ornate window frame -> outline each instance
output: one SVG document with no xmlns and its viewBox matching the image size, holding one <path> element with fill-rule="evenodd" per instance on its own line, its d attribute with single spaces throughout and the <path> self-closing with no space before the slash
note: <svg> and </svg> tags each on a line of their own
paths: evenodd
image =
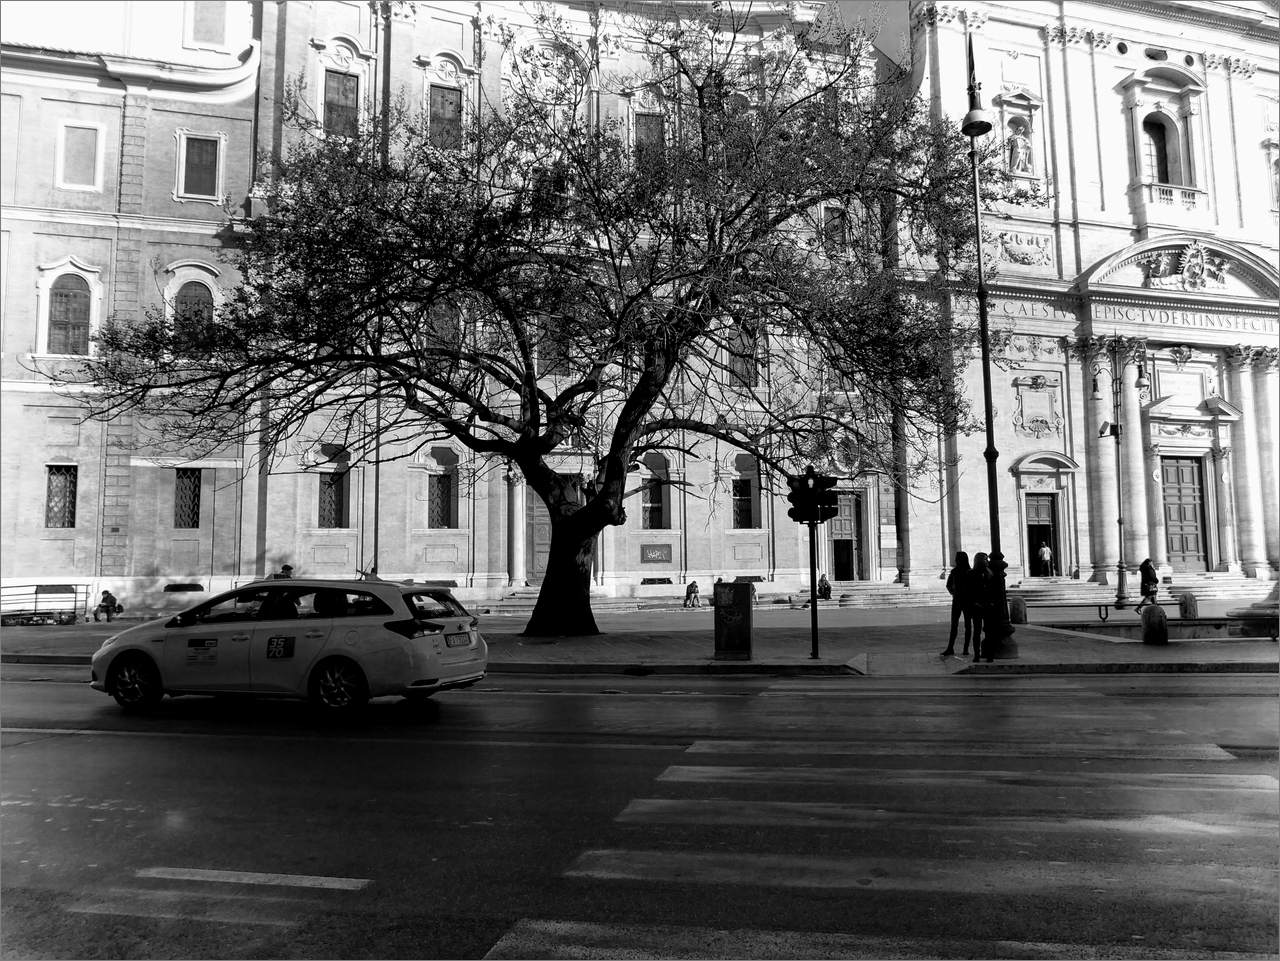
<svg viewBox="0 0 1280 961">
<path fill-rule="evenodd" d="M 472 117 L 478 89 L 479 73 L 467 65 L 461 54 L 451 50 L 442 49 L 431 55 L 420 55 L 413 61 L 422 71 L 422 94 L 423 116 L 429 126 L 430 120 L 430 92 L 432 85 L 459 90 L 461 103 L 461 121 L 464 131 L 468 120 Z"/>
<path fill-rule="evenodd" d="M 1006 168 L 1012 176 L 1028 180 L 1044 181 L 1046 173 L 1046 139 L 1039 125 L 1039 115 L 1045 101 L 1022 84 L 1004 84 L 1001 92 L 994 99 L 994 104 L 999 108 L 1000 129 L 1005 138 L 1004 159 Z M 1021 170 L 1015 166 L 1016 157 L 1013 139 L 1019 127 L 1027 140 L 1027 169 Z"/>
<path fill-rule="evenodd" d="M 175 178 L 172 199 L 178 203 L 196 202 L 219 206 L 223 205 L 226 199 L 225 182 L 228 136 L 225 132 L 196 130 L 179 126 L 174 132 L 176 144 Z M 210 195 L 193 193 L 185 190 L 184 177 L 188 142 L 191 139 L 215 140 L 218 145 L 218 151 L 215 181 L 215 193 Z"/>
<path fill-rule="evenodd" d="M 104 286 L 100 279 L 102 269 L 83 262 L 72 254 L 57 261 L 37 266 L 37 333 L 34 355 L 38 357 L 75 357 L 96 355 L 94 336 L 100 327 Z M 51 354 L 48 348 L 52 284 L 64 274 L 73 274 L 82 278 L 88 284 L 90 295 L 90 334 L 88 354 Z"/>
<path fill-rule="evenodd" d="M 359 40 L 347 34 L 334 34 L 327 39 L 311 38 L 310 43 L 316 52 L 314 60 L 315 75 L 313 108 L 320 134 L 325 136 L 325 72 L 329 70 L 357 77 L 358 121 L 362 130 L 367 122 L 364 105 L 369 93 L 374 63 L 374 51 L 364 47 Z"/>
</svg>

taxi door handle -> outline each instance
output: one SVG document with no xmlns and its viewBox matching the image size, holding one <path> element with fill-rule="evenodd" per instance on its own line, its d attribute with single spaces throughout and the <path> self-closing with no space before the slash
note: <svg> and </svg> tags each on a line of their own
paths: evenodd
<svg viewBox="0 0 1280 961">
<path fill-rule="evenodd" d="M 305 633 L 303 637 L 310 638 L 320 638 L 326 636 L 325 632 L 317 630 L 313 630 Z"/>
<path fill-rule="evenodd" d="M 250 635 L 232 635 L 230 638 L 231 641 L 246 641 L 250 639 Z"/>
</svg>

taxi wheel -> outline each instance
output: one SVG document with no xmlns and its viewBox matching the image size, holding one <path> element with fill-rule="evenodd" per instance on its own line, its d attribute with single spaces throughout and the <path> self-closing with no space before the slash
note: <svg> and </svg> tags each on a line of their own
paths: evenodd
<svg viewBox="0 0 1280 961">
<path fill-rule="evenodd" d="M 151 709 L 158 705 L 164 694 L 161 677 L 153 661 L 143 654 L 133 654 L 118 658 L 112 666 L 107 686 L 118 704 L 128 711 L 139 711 Z"/>
<path fill-rule="evenodd" d="M 313 671 L 310 683 L 310 696 L 313 704 L 327 713 L 348 713 L 356 711 L 365 706 L 369 698 L 367 682 L 360 668 L 353 662 L 345 658 L 332 658 L 323 662 Z"/>
</svg>

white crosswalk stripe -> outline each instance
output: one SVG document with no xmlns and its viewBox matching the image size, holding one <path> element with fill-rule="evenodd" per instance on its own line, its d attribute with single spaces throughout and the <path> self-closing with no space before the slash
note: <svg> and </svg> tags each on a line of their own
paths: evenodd
<svg viewBox="0 0 1280 961">
<path fill-rule="evenodd" d="M 321 892 L 357 891 L 372 883 L 367 879 L 156 866 L 137 870 L 134 877 L 140 882 L 129 886 L 114 886 L 98 892 L 90 892 L 65 908 L 69 912 L 79 914 L 127 916 L 171 920 L 190 920 L 230 924 L 264 925 L 288 928 L 297 926 L 309 915 L 323 909 L 327 901 Z M 179 885 L 162 887 L 147 886 L 153 880 L 176 881 Z M 263 892 L 263 886 L 291 889 L 289 894 Z M 310 890 L 315 894 L 301 894 L 297 889 Z"/>
<path fill-rule="evenodd" d="M 1269 774 L 1236 773 L 1226 766 L 1240 759 L 1215 744 L 1169 740 L 1182 732 L 1168 731 L 1151 740 L 1130 727 L 1123 737 L 1058 743 L 1026 733 L 1004 741 L 892 739 L 870 734 L 865 741 L 697 740 L 686 751 L 714 763 L 669 765 L 654 780 L 655 797 L 634 797 L 617 816 L 634 845 L 586 849 L 565 869 L 565 876 L 597 883 L 671 886 L 720 892 L 729 888 L 829 892 L 843 898 L 874 897 L 1039 897 L 1058 904 L 1134 897 L 1173 906 L 1222 899 L 1268 912 L 1280 893 L 1280 872 L 1265 859 L 1243 857 L 1241 852 L 1266 850 L 1279 840 L 1280 780 Z M 1269 956 L 1144 947 L 1139 936 L 1132 944 L 1088 943 L 1093 930 L 1083 926 L 1080 943 L 875 937 L 807 931 L 720 930 L 708 927 L 529 919 L 517 923 L 486 956 L 492 958 L 906 958 L 954 956 L 1005 958 L 1220 958 Z M 671 842 L 687 826 L 690 838 L 742 836 L 706 833 L 729 826 L 786 830 L 787 847 L 772 851 L 732 850 L 732 843 Z M 917 840 L 896 857 L 865 849 L 864 838 L 894 829 L 905 839 L 938 836 L 933 848 Z M 980 770 L 944 766 L 951 757 L 983 759 Z M 841 758 L 886 758 L 874 769 Z M 1077 762 L 1065 769 L 1041 763 L 1047 760 Z M 1069 853 L 1034 855 L 1048 848 Z"/>
</svg>

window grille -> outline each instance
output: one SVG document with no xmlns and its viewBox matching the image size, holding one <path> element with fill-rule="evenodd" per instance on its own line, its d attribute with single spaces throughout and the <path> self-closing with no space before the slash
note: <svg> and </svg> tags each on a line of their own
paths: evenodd
<svg viewBox="0 0 1280 961">
<path fill-rule="evenodd" d="M 656 477 L 645 482 L 642 492 L 642 528 L 648 530 L 667 529 L 667 525 L 664 511 L 663 482 Z"/>
<path fill-rule="evenodd" d="M 358 116 L 358 77 L 332 70 L 325 70 L 324 108 L 324 126 L 326 133 L 342 136 L 355 136 L 359 133 Z"/>
<path fill-rule="evenodd" d="M 462 124 L 461 91 L 457 88 L 433 85 L 429 88 L 429 116 L 428 139 L 433 146 L 444 149 L 456 149 L 461 146 L 462 136 Z"/>
<path fill-rule="evenodd" d="M 201 469 L 176 469 L 175 477 L 174 528 L 195 529 L 200 527 L 201 490 L 202 473 Z"/>
<path fill-rule="evenodd" d="M 46 528 L 74 528 L 76 519 L 76 504 L 78 480 L 78 467 L 57 465 L 47 467 Z"/>
<path fill-rule="evenodd" d="M 204 197 L 216 197 L 218 193 L 218 139 L 187 136 L 185 140 L 183 194 Z"/>
<path fill-rule="evenodd" d="M 193 281 L 183 284 L 175 297 L 174 306 L 175 320 L 206 324 L 212 319 L 214 302 L 211 291 L 205 284 Z"/>
<path fill-rule="evenodd" d="M 733 480 L 733 528 L 742 529 L 754 528 L 758 525 L 754 521 L 752 482 L 751 478 L 739 478 Z"/>
<path fill-rule="evenodd" d="M 456 524 L 453 508 L 454 475 L 450 473 L 428 475 L 428 527 L 441 529 L 454 528 Z"/>
<path fill-rule="evenodd" d="M 84 355 L 89 354 L 90 312 L 90 292 L 88 284 L 82 277 L 72 274 L 65 274 L 57 278 L 52 285 L 49 316 L 48 349 L 51 354 Z"/>
<path fill-rule="evenodd" d="M 323 528 L 348 528 L 349 473 L 345 471 L 339 472 L 320 473 L 319 478 L 319 510 L 318 527 Z"/>
</svg>

